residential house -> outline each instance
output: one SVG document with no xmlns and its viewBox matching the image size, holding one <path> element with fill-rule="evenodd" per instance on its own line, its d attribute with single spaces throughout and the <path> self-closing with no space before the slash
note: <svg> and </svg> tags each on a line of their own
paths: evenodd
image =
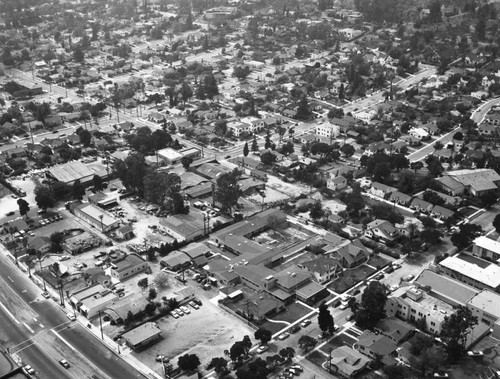
<svg viewBox="0 0 500 379">
<path fill-rule="evenodd" d="M 369 254 L 366 248 L 358 238 L 350 243 L 342 246 L 336 251 L 333 254 L 334 257 L 340 261 L 343 267 L 347 268 L 351 268 L 359 265 L 367 261 Z"/>
<path fill-rule="evenodd" d="M 375 330 L 378 333 L 387 337 L 391 340 L 397 345 L 406 340 L 413 334 L 415 330 L 414 326 L 408 323 L 398 319 L 394 317 L 388 317 L 383 319 L 376 325 Z"/>
<path fill-rule="evenodd" d="M 138 274 L 143 272 L 147 272 L 150 270 L 149 265 L 143 258 L 136 254 L 128 254 L 121 260 L 111 263 L 111 276 L 121 281 L 126 280 Z"/>
<path fill-rule="evenodd" d="M 419 212 L 425 213 L 429 213 L 431 212 L 433 208 L 433 204 L 430 203 L 422 199 L 418 198 L 413 198 L 413 199 L 410 205 L 410 208 Z"/>
<path fill-rule="evenodd" d="M 327 188 L 328 188 L 333 191 L 339 191 L 347 187 L 347 179 L 343 176 L 342 175 L 332 178 L 327 181 Z"/>
<path fill-rule="evenodd" d="M 431 212 L 431 216 L 442 220 L 446 220 L 454 216 L 454 212 L 448 209 L 438 205 L 436 205 L 432 208 Z"/>
<path fill-rule="evenodd" d="M 420 140 L 427 140 L 430 138 L 430 134 L 425 130 L 422 128 L 411 128 L 408 132 L 409 135 L 414 137 Z"/>
<path fill-rule="evenodd" d="M 393 224 L 386 220 L 377 219 L 366 225 L 365 236 L 372 239 L 377 240 L 381 240 L 385 242 L 392 242 L 396 240 L 399 236 L 397 229 L 395 228 Z"/>
<path fill-rule="evenodd" d="M 27 248 L 29 249 L 33 249 L 40 252 L 40 253 L 44 254 L 50 251 L 51 245 L 52 245 L 50 239 L 47 237 L 41 236 L 37 236 L 28 240 Z"/>
<path fill-rule="evenodd" d="M 382 334 L 376 334 L 370 331 L 365 331 L 358 337 L 358 341 L 354 343 L 353 347 L 360 352 L 372 359 L 379 359 L 383 360 L 389 357 L 394 357 L 396 350 L 397 346 L 395 342 L 386 336 Z"/>
<path fill-rule="evenodd" d="M 339 126 L 336 125 L 331 123 L 323 123 L 321 124 L 317 124 L 316 127 L 316 131 L 315 131 L 317 135 L 330 139 L 332 139 L 336 137 L 339 133 Z"/>
<path fill-rule="evenodd" d="M 312 274 L 313 280 L 321 284 L 323 284 L 331 280 L 339 274 L 342 270 L 342 265 L 338 260 L 334 258 L 321 255 L 309 261 L 303 262 L 297 265 L 301 268 L 306 270 Z"/>
<path fill-rule="evenodd" d="M 352 378 L 364 370 L 371 361 L 368 357 L 355 350 L 349 346 L 340 346 L 330 352 L 329 359 L 321 366 L 326 370 L 346 378 Z"/>
<path fill-rule="evenodd" d="M 378 182 L 373 182 L 368 192 L 373 195 L 382 198 L 387 198 L 391 193 L 399 191 L 397 189 Z"/>
<path fill-rule="evenodd" d="M 389 198 L 390 201 L 404 206 L 408 206 L 410 203 L 412 199 L 412 197 L 401 192 L 397 191 L 393 192 L 392 192 Z"/>
</svg>

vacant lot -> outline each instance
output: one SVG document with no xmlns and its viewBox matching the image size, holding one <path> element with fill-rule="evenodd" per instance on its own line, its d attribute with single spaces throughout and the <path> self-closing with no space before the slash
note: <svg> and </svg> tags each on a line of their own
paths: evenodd
<svg viewBox="0 0 500 379">
<path fill-rule="evenodd" d="M 162 374 L 161 364 L 155 361 L 156 354 L 162 354 L 171 359 L 176 364 L 179 355 L 190 354 L 196 354 L 199 358 L 203 367 L 214 357 L 224 356 L 224 350 L 229 350 L 234 342 L 241 340 L 245 335 L 249 335 L 253 341 L 254 330 L 239 320 L 224 311 L 210 301 L 204 301 L 202 306 L 197 310 L 191 309 L 191 313 L 183 316 L 178 319 L 168 316 L 157 321 L 158 325 L 162 331 L 163 340 L 142 352 L 133 354 L 139 359 L 158 373 Z"/>
<path fill-rule="evenodd" d="M 338 293 L 342 293 L 352 287 L 359 282 L 365 280 L 369 276 L 377 271 L 364 264 L 356 268 L 345 271 L 339 276 L 339 278 L 332 282 L 328 287 L 334 291 Z"/>
</svg>

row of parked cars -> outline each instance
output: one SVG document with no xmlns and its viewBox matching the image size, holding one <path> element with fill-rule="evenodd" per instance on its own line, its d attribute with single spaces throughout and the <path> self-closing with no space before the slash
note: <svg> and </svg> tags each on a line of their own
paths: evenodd
<svg viewBox="0 0 500 379">
<path fill-rule="evenodd" d="M 190 314 L 191 313 L 190 309 L 186 306 L 180 306 L 180 307 L 171 311 L 170 314 L 176 319 L 184 315 Z M 192 308 L 196 310 L 202 305 L 201 301 L 197 299 L 194 299 L 187 304 Z"/>
<path fill-rule="evenodd" d="M 286 369 L 279 375 L 278 379 L 289 379 L 295 377 L 293 376 L 298 376 L 304 371 L 303 367 L 297 364 L 295 364 Z"/>
</svg>

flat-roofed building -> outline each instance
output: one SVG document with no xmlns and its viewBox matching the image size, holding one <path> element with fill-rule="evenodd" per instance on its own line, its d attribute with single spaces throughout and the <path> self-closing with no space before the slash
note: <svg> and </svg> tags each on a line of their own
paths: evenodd
<svg viewBox="0 0 500 379">
<path fill-rule="evenodd" d="M 141 257 L 135 254 L 126 255 L 124 259 L 117 262 L 111 263 L 111 276 L 121 281 L 128 279 L 138 274 L 149 270 L 149 266 L 147 262 Z"/>
<path fill-rule="evenodd" d="M 90 297 L 83 299 L 79 308 L 82 315 L 89 319 L 95 317 L 102 311 L 110 305 L 117 299 L 118 299 L 118 295 L 110 291 L 106 293 L 102 293 L 96 294 Z"/>
<path fill-rule="evenodd" d="M 500 266 L 474 256 L 462 253 L 445 259 L 439 263 L 440 271 L 445 274 L 478 289 L 489 289 L 496 292 L 500 289 Z"/>
<path fill-rule="evenodd" d="M 136 351 L 142 350 L 159 341 L 161 337 L 161 329 L 153 322 L 147 322 L 123 334 L 122 337 L 130 348 Z"/>
<path fill-rule="evenodd" d="M 97 173 L 91 169 L 83 163 L 79 161 L 74 161 L 54 166 L 50 168 L 47 172 L 49 176 L 58 181 L 62 182 L 71 186 L 77 179 L 83 184 L 91 182 L 93 178 Z"/>
<path fill-rule="evenodd" d="M 83 204 L 74 209 L 74 214 L 78 217 L 92 226 L 97 229 L 104 233 L 108 232 L 117 228 L 120 226 L 120 221 L 101 209 L 96 206 L 92 204 Z"/>
<path fill-rule="evenodd" d="M 473 245 L 473 254 L 482 258 L 489 259 L 487 260 L 499 262 L 500 257 L 500 242 L 496 241 L 485 236 L 480 236 L 474 240 Z"/>
<path fill-rule="evenodd" d="M 483 290 L 470 299 L 467 303 L 467 307 L 471 310 L 472 314 L 478 318 L 478 321 L 482 322 L 488 325 L 493 325 L 496 321 L 500 319 L 500 294 L 487 290 Z"/>
</svg>

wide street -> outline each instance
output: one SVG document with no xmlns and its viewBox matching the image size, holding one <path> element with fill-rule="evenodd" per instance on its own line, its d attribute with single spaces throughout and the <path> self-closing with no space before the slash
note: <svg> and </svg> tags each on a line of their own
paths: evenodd
<svg viewBox="0 0 500 379">
<path fill-rule="evenodd" d="M 0 244 L 0 284 L 4 290 L 0 293 L 0 314 L 3 321 L 0 325 L 0 338 L 3 346 L 15 357 L 19 357 L 24 364 L 30 364 L 37 372 L 37 377 L 50 379 L 57 378 L 84 378 L 93 374 L 100 378 L 145 378 L 138 371 L 120 358 L 116 351 L 112 351 L 105 346 L 81 324 L 76 321 L 70 321 L 53 299 L 46 299 L 41 296 L 41 290 L 7 257 L 4 247 Z M 58 362 L 62 359 L 66 359 L 72 367 L 65 369 Z"/>
</svg>

